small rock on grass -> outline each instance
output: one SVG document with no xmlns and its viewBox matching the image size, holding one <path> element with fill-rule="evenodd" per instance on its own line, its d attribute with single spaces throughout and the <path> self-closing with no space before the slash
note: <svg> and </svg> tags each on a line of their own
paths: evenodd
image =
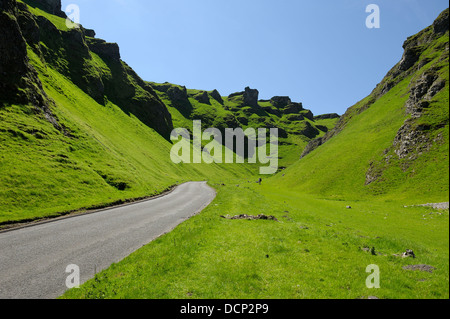
<svg viewBox="0 0 450 319">
<path fill-rule="evenodd" d="M 220 216 L 223 218 L 233 220 L 269 220 L 278 221 L 278 219 L 277 218 L 273 216 L 269 216 L 262 214 L 255 216 L 244 214 L 239 214 L 241 215 L 232 216 L 232 217 L 228 215 L 226 216 Z"/>
<path fill-rule="evenodd" d="M 406 270 L 411 270 L 415 271 L 417 270 L 432 273 L 436 268 L 429 265 L 423 264 L 419 264 L 421 265 L 412 265 L 404 266 L 403 269 Z"/>
</svg>

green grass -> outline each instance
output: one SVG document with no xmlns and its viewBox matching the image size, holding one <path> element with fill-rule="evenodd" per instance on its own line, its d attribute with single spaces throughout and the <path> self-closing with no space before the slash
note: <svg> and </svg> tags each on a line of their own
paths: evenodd
<svg viewBox="0 0 450 319">
<path fill-rule="evenodd" d="M 403 171 L 401 160 L 382 166 L 384 179 L 367 187 L 364 183 L 370 163 L 380 163 L 405 119 L 404 104 L 409 96 L 409 85 L 419 74 L 410 75 L 363 112 L 359 112 L 372 97 L 366 98 L 352 108 L 344 130 L 301 160 L 300 155 L 309 138 L 299 133 L 309 125 L 313 128 L 319 125 L 332 129 L 337 120 L 296 120 L 290 115 L 275 116 L 260 108 L 242 105 L 242 97 L 224 98 L 224 106 L 211 98 L 211 105 L 199 103 L 194 97 L 200 90 L 187 90 L 188 98 L 184 106 L 175 105 L 166 94 L 157 89 L 164 85 L 149 82 L 171 113 L 174 127 L 191 128 L 193 119 L 202 119 L 204 126 L 227 127 L 234 119 L 249 121 L 242 128 L 277 126 L 287 130 L 288 136 L 280 139 L 280 165 L 287 168 L 273 177 L 263 177 L 262 186 L 256 184 L 258 165 L 174 164 L 170 161 L 170 143 L 133 113 L 106 99 L 104 105 L 99 104 L 78 86 L 74 82 L 88 86 L 101 78 L 125 95 L 132 91 L 136 100 L 152 99 L 126 64 L 107 61 L 87 50 L 67 52 L 62 46 L 65 38 L 51 33 L 40 43 L 42 55 L 34 47 L 28 50 L 30 62 L 36 69 L 45 91 L 55 104 L 50 107 L 66 134 L 57 130 L 42 113 L 27 105 L 2 105 L 0 111 L 0 224 L 43 218 L 157 194 L 176 184 L 191 180 L 206 180 L 219 191 L 216 200 L 201 213 L 97 275 L 80 288 L 68 291 L 62 298 L 364 298 L 370 295 L 382 298 L 449 298 L 449 212 L 420 207 L 403 207 L 407 205 L 448 200 L 448 59 L 440 61 L 437 53 L 448 41 L 448 34 L 423 52 L 431 61 L 423 67 L 422 72 L 440 64 L 439 76 L 447 81 L 447 87 L 432 100 L 432 106 L 416 125 L 426 124 L 433 128 L 433 147 Z M 381 273 L 381 289 L 366 289 L 366 267 L 371 264 L 379 265 Z M 224 219 L 220 216 L 244 214 L 275 215 L 279 221 L 249 221 Z M 61 32 L 66 32 L 64 19 L 50 15 L 36 7 L 30 7 L 31 13 L 47 17 Z M 412 264 L 427 264 L 436 268 L 433 273 L 405 270 L 401 267 Z M 411 248 L 417 256 L 415 260 L 394 257 Z M 365 247 L 375 249 L 377 256 L 365 251 Z M 271 102 L 261 102 L 262 107 L 272 107 Z M 46 40 L 55 46 L 48 48 Z"/>
<path fill-rule="evenodd" d="M 449 212 L 420 207 L 405 207 L 406 205 L 448 201 L 448 107 L 444 107 L 449 100 L 446 88 L 432 100 L 432 106 L 416 124 L 427 124 L 434 128 L 431 133 L 436 140 L 428 153 L 420 154 L 408 170 L 402 170 L 401 161 L 394 160 L 383 168 L 383 180 L 370 186 L 365 185 L 366 174 L 372 162 L 382 161 L 394 138 L 406 119 L 404 105 L 409 97 L 409 84 L 421 74 L 413 74 L 406 77 L 380 98 L 367 97 L 349 110 L 344 130 L 301 160 L 295 160 L 292 144 L 285 147 L 289 162 L 296 162 L 281 173 L 264 180 L 262 186 L 242 180 L 222 186 L 212 183 L 218 190 L 218 196 L 211 205 L 200 214 L 97 275 L 80 288 L 68 291 L 62 298 L 310 298 L 352 299 L 373 296 L 384 299 L 420 299 L 449 298 Z M 367 289 L 365 268 L 372 264 L 380 266 L 381 289 Z M 276 216 L 280 222 L 225 220 L 220 216 L 244 214 L 254 215 L 263 214 Z M 246 115 L 254 126 L 259 122 L 260 114 L 253 113 L 250 107 L 239 108 L 239 96 L 231 101 L 224 99 L 229 108 Z M 432 273 L 406 270 L 403 266 L 425 264 L 436 268 Z M 424 50 L 425 57 L 433 57 L 421 72 L 425 71 L 441 57 L 432 50 Z M 412 248 L 417 258 L 402 258 L 394 256 Z M 448 60 L 442 63 L 440 76 L 448 81 Z M 376 255 L 366 252 L 364 248 L 374 248 Z M 295 142 L 299 145 L 307 142 L 299 137 Z M 369 100 L 373 102 L 368 109 L 362 111 Z M 319 124 L 329 127 L 326 121 Z"/>
<path fill-rule="evenodd" d="M 408 83 L 407 79 L 401 84 L 392 90 L 368 109 L 354 118 L 342 132 L 310 154 L 287 169 L 286 176 L 275 176 L 274 182 L 286 188 L 293 188 L 300 192 L 310 193 L 339 198 L 359 198 L 366 195 L 365 184 L 365 176 L 370 160 L 374 154 L 379 154 L 391 144 L 398 130 L 405 120 L 403 106 L 408 97 L 404 95 L 404 89 Z M 331 160 L 336 158 L 340 160 Z"/>
<path fill-rule="evenodd" d="M 134 116 L 125 114 L 119 107 L 110 102 L 104 106 L 98 104 L 65 77 L 48 66 L 44 66 L 37 56 L 29 49 L 29 57 L 38 71 L 46 92 L 56 103 L 57 107 L 51 109 L 70 134 L 70 138 L 55 129 L 45 118 L 43 114 L 36 114 L 32 107 L 12 105 L 0 108 L 0 117 L 2 124 L 0 131 L 1 146 L 0 151 L 0 196 L 1 200 L 0 223 L 37 219 L 52 216 L 57 216 L 62 213 L 115 203 L 121 201 L 158 194 L 171 186 L 189 180 L 220 180 L 246 175 L 252 177 L 258 167 L 250 168 L 245 165 L 226 165 L 220 166 L 216 164 L 178 165 L 173 164 L 170 159 L 171 144 Z"/>
<path fill-rule="evenodd" d="M 449 137 L 448 114 L 448 54 L 441 50 L 443 42 L 448 44 L 448 33 L 431 44 L 420 57 L 430 61 L 418 71 L 408 76 L 398 83 L 386 94 L 379 98 L 365 111 L 358 112 L 373 96 L 368 97 L 349 109 L 347 113 L 347 122 L 344 130 L 286 170 L 285 175 L 277 175 L 272 182 L 280 187 L 318 196 L 340 199 L 359 199 L 380 196 L 385 199 L 403 200 L 409 204 L 419 204 L 429 202 L 443 202 L 449 200 L 449 190 L 448 141 Z M 409 121 L 414 129 L 420 126 L 429 128 L 423 133 L 428 135 L 430 148 L 426 151 L 413 150 L 414 160 L 399 159 L 392 149 L 394 139 L 407 118 L 404 106 L 409 97 L 411 84 L 433 67 L 438 77 L 446 83 L 444 88 L 430 100 L 430 105 L 419 119 Z M 373 164 L 381 175 L 376 182 L 366 185 L 366 175 Z"/>
<path fill-rule="evenodd" d="M 212 127 L 221 129 L 239 127 L 244 129 L 251 128 L 268 128 L 277 127 L 288 131 L 287 137 L 280 137 L 279 154 L 279 166 L 283 168 L 287 167 L 295 163 L 298 159 L 304 148 L 311 139 L 300 133 L 305 127 L 307 121 L 313 127 L 319 124 L 330 129 L 337 123 L 336 119 L 315 121 L 311 121 L 306 119 L 293 121 L 288 119 L 289 115 L 282 115 L 278 116 L 268 113 L 261 108 L 247 106 L 243 106 L 242 97 L 238 96 L 231 99 L 227 97 L 222 97 L 224 103 L 223 105 L 210 96 L 210 104 L 201 103 L 193 97 L 203 91 L 200 90 L 186 89 L 188 100 L 184 102 L 174 102 L 170 98 L 164 91 L 166 86 L 176 87 L 181 89 L 182 87 L 178 85 L 166 83 L 162 84 L 153 82 L 148 82 L 155 90 L 160 98 L 168 108 L 172 116 L 174 127 L 188 128 L 192 128 L 192 120 L 201 120 L 203 129 Z M 259 106 L 275 108 L 270 102 L 259 102 Z M 317 138 L 325 133 L 321 131 L 318 131 Z M 298 114 L 291 114 L 291 116 L 298 116 Z"/>
<path fill-rule="evenodd" d="M 222 299 L 245 298 L 342 298 L 346 299 L 363 298 L 374 295 L 380 298 L 448 298 L 448 211 L 439 213 L 428 208 L 404 208 L 401 202 L 383 201 L 371 201 L 346 202 L 320 199 L 285 190 L 281 191 L 268 185 L 261 186 L 243 181 L 238 185 L 216 186 L 219 195 L 203 212 L 177 227 L 174 231 L 157 239 L 99 274 L 78 289 L 69 290 L 62 298 L 115 298 L 188 299 L 217 298 Z M 276 216 L 280 222 L 264 221 L 227 220 L 219 216 L 228 214 L 237 215 L 242 213 L 257 215 L 262 213 Z M 370 263 L 380 266 L 381 289 L 368 289 L 365 284 L 368 274 L 364 271 Z M 401 267 L 413 264 L 427 264 L 437 268 L 432 274 L 425 272 L 405 270 Z M 410 248 L 416 253 L 417 259 L 403 259 L 392 255 L 401 253 Z M 373 247 L 380 255 L 374 256 L 360 248 Z M 345 205 L 352 205 L 353 209 L 347 210 Z"/>
<path fill-rule="evenodd" d="M 37 16 L 42 16 L 49 20 L 52 23 L 60 30 L 63 31 L 69 31 L 69 29 L 66 24 L 66 19 L 51 14 L 42 9 L 38 4 L 31 0 L 16 0 L 19 2 L 26 3 L 28 6 L 29 11 L 33 14 Z"/>
</svg>

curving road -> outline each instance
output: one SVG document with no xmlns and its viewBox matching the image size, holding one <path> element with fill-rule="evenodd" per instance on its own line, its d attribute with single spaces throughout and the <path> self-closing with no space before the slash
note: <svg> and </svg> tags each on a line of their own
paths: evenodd
<svg viewBox="0 0 450 319">
<path fill-rule="evenodd" d="M 66 279 L 71 273 L 66 273 L 66 267 L 73 264 L 79 266 L 81 283 L 93 277 L 97 273 L 124 258 L 161 235 L 170 231 L 179 224 L 204 209 L 215 198 L 216 192 L 204 182 L 190 182 L 178 186 L 170 193 L 161 197 L 141 202 L 100 211 L 95 213 L 71 217 L 16 230 L 0 233 L 0 299 L 47 299 L 59 297 L 67 290 Z"/>
</svg>

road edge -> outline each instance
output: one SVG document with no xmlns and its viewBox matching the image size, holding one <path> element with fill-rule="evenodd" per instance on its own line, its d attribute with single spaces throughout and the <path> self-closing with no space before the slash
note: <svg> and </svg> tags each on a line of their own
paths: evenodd
<svg viewBox="0 0 450 319">
<path fill-rule="evenodd" d="M 34 220 L 35 221 L 13 222 L 10 224 L 0 225 L 0 234 L 40 225 L 58 221 L 76 217 L 86 215 L 98 213 L 107 210 L 115 208 L 125 207 L 131 205 L 148 201 L 163 197 L 171 193 L 178 187 L 189 182 L 185 182 L 180 184 L 176 184 L 169 187 L 169 189 L 157 195 L 142 198 L 130 199 L 125 203 L 121 204 L 105 204 L 105 206 L 101 208 L 79 210 L 67 213 L 68 214 L 61 213 L 61 215 L 52 217 L 46 217 Z"/>
</svg>

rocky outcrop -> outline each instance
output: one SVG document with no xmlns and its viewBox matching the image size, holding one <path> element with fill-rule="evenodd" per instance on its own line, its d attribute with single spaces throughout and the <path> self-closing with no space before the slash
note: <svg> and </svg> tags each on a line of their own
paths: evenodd
<svg viewBox="0 0 450 319">
<path fill-rule="evenodd" d="M 322 137 L 320 137 L 309 142 L 305 148 L 302 153 L 301 158 L 305 157 L 307 155 L 326 142 L 326 140 Z"/>
<path fill-rule="evenodd" d="M 244 103 L 245 105 L 254 106 L 252 107 L 258 106 L 259 91 L 255 89 L 251 89 L 248 87 L 246 87 L 243 95 L 244 97 Z"/>
<path fill-rule="evenodd" d="M 303 135 L 311 139 L 315 138 L 320 133 L 318 129 L 311 124 L 310 122 L 306 121 L 304 123 L 304 127 L 297 132 L 297 134 Z"/>
<path fill-rule="evenodd" d="M 209 93 L 205 91 L 201 91 L 201 92 L 195 95 L 194 96 L 193 98 L 199 102 L 205 104 L 211 105 L 210 98 L 208 94 Z"/>
<path fill-rule="evenodd" d="M 417 118 L 421 116 L 423 110 L 429 107 L 429 102 L 438 92 L 444 88 L 445 84 L 445 80 L 440 78 L 437 73 L 439 69 L 431 68 L 425 72 L 421 75 L 417 81 L 411 83 L 410 96 L 408 100 L 405 105 L 406 113 L 411 114 L 413 118 Z"/>
<path fill-rule="evenodd" d="M 187 92 L 187 87 L 183 86 L 176 85 L 166 82 L 162 84 L 152 82 L 148 82 L 150 86 L 157 91 L 163 93 L 170 101 L 170 105 L 175 108 L 186 118 L 190 118 L 191 114 L 193 110 L 193 107 L 189 99 L 189 96 Z"/>
<path fill-rule="evenodd" d="M 400 62 L 389 71 L 385 77 L 372 92 L 367 101 L 363 104 L 360 103 L 348 109 L 346 113 L 341 117 L 336 126 L 317 141 L 311 141 L 302 154 L 301 158 L 305 156 L 330 139 L 341 132 L 351 118 L 366 110 L 381 97 L 407 77 L 417 73 L 426 65 L 431 61 L 431 58 L 423 58 L 424 54 L 431 44 L 435 44 L 435 49 L 442 51 L 441 61 L 448 58 L 449 47 L 447 42 L 435 43 L 436 39 L 449 30 L 449 9 L 445 9 L 431 26 L 423 30 L 417 34 L 408 38 L 403 45 L 404 53 Z M 412 81 L 410 85 L 410 97 L 405 105 L 405 112 L 412 115 L 412 119 L 406 120 L 405 124 L 400 130 L 394 142 L 394 146 L 397 150 L 396 152 L 403 158 L 412 153 L 417 154 L 427 150 L 426 144 L 428 143 L 422 133 L 428 130 L 425 126 L 412 125 L 414 119 L 420 118 L 424 109 L 428 108 L 430 99 L 445 87 L 446 82 L 437 75 L 438 68 L 430 68 L 417 79 Z M 368 171 L 368 181 L 372 182 L 377 179 Z"/>
<path fill-rule="evenodd" d="M 62 9 L 61 0 L 35 0 L 31 1 L 34 2 L 38 4 L 40 8 L 41 8 L 49 13 L 65 18 L 66 18 L 66 14 L 60 9 Z"/>
<path fill-rule="evenodd" d="M 90 29 L 88 29 L 82 28 L 84 35 L 87 37 L 95 38 L 96 34 L 94 30 Z"/>
<path fill-rule="evenodd" d="M 446 87 L 448 88 L 448 84 L 446 79 L 440 76 L 440 71 L 443 65 L 439 62 L 445 61 L 448 65 L 448 42 L 433 43 L 433 40 L 440 36 L 444 32 L 448 32 L 448 8 L 438 18 L 433 25 L 407 41 L 413 48 L 419 43 L 422 47 L 423 52 L 431 43 L 434 47 L 443 46 L 435 53 L 440 53 L 437 60 L 424 71 L 421 71 L 422 67 L 431 62 L 430 58 L 419 56 L 420 60 L 415 61 L 414 68 L 417 73 L 412 74 L 412 79 L 409 85 L 409 97 L 405 104 L 405 113 L 409 116 L 398 131 L 390 147 L 384 150 L 382 160 L 370 163 L 369 169 L 366 174 L 366 185 L 369 185 L 381 179 L 383 175 L 383 167 L 388 166 L 397 161 L 404 172 L 423 154 L 430 151 L 435 144 L 440 142 L 442 138 L 442 133 L 436 134 L 435 132 L 440 129 L 447 126 L 449 121 L 448 116 L 440 116 L 432 120 L 422 119 L 429 110 L 434 107 L 433 98 Z M 408 45 L 405 50 L 409 50 Z"/>
<path fill-rule="evenodd" d="M 430 102 L 433 97 L 445 87 L 446 81 L 438 76 L 436 68 L 431 68 L 426 71 L 415 81 L 410 84 L 410 96 L 405 105 L 405 109 L 406 113 L 412 116 L 406 120 L 404 124 L 399 130 L 392 144 L 392 149 L 399 159 L 407 159 L 413 161 L 425 152 L 429 151 L 432 145 L 430 133 L 431 126 L 424 124 L 419 124 L 418 121 L 422 116 L 424 111 L 430 107 Z M 448 119 L 441 123 L 437 123 L 438 127 L 448 124 Z M 389 153 L 390 148 L 385 151 L 386 154 Z"/>
<path fill-rule="evenodd" d="M 300 112 L 302 113 L 301 114 L 306 118 L 312 121 L 314 121 L 314 115 L 311 110 L 304 110 Z"/>
<path fill-rule="evenodd" d="M 329 113 L 331 114 L 326 114 L 315 116 L 314 115 L 314 120 L 331 119 L 341 118 L 340 117 L 337 113 Z"/>
<path fill-rule="evenodd" d="M 442 34 L 446 33 L 449 29 L 449 11 L 450 10 L 446 9 L 440 15 L 433 23 L 432 27 L 435 34 Z"/>
<path fill-rule="evenodd" d="M 117 43 L 109 43 L 104 40 L 100 39 L 93 39 L 87 38 L 86 42 L 88 46 L 91 51 L 97 54 L 101 57 L 107 59 L 111 59 L 117 61 L 119 61 L 121 57 L 120 56 L 120 52 L 119 47 Z"/>
<path fill-rule="evenodd" d="M 293 102 L 291 100 L 288 96 L 275 96 L 271 98 L 270 102 L 277 108 L 284 108 Z"/>
<path fill-rule="evenodd" d="M 303 105 L 300 103 L 291 103 L 289 104 L 280 111 L 284 114 L 297 114 L 304 110 Z M 313 118 L 313 114 L 311 111 L 303 113 L 303 116 L 312 120 Z"/>
<path fill-rule="evenodd" d="M 2 33 L 0 40 L 0 102 L 10 103 L 24 104 L 33 107 L 35 112 L 40 114 L 58 130 L 66 134 L 65 129 L 58 122 L 58 120 L 51 110 L 51 106 L 54 102 L 47 96 L 39 79 L 36 71 L 29 61 L 27 54 L 26 41 L 22 33 L 18 20 L 20 13 L 15 0 L 0 0 L 0 29 Z M 25 31 L 36 36 L 36 32 L 31 30 Z"/>
<path fill-rule="evenodd" d="M 34 16 L 28 9 L 26 4 L 10 0 L 0 0 L 0 26 L 3 33 L 0 39 L 0 71 L 2 75 L 0 83 L 0 97 L 9 103 L 30 104 L 42 111 L 47 119 L 57 128 L 65 134 L 64 128 L 59 125 L 57 119 L 51 112 L 51 106 L 55 104 L 46 94 L 35 70 L 28 61 L 27 43 L 40 60 L 68 78 L 76 85 L 100 104 L 110 101 L 114 103 L 128 114 L 133 114 L 145 124 L 154 129 L 163 136 L 168 139 L 173 126 L 171 116 L 164 104 L 150 86 L 145 83 L 129 66 L 120 59 L 119 48 L 117 44 L 94 38 L 96 32 L 82 27 L 71 29 L 67 31 L 58 30 L 54 24 L 43 16 Z M 29 1 L 37 6 L 53 14 L 61 15 L 58 11 L 61 5 L 61 1 Z M 98 68 L 93 60 L 92 53 L 99 55 L 109 68 L 108 72 Z"/>
<path fill-rule="evenodd" d="M 271 104 L 275 107 L 280 114 L 297 114 L 304 110 L 302 103 L 298 103 L 294 102 L 291 101 L 290 97 L 286 96 L 275 96 L 270 99 Z M 273 111 L 269 111 L 267 112 L 273 113 Z M 303 115 L 305 117 L 309 117 L 304 115 Z"/>
<path fill-rule="evenodd" d="M 259 91 L 255 89 L 251 89 L 247 86 L 244 91 L 231 94 L 227 97 L 230 99 L 237 97 L 242 97 L 243 105 L 244 106 L 248 106 L 257 107 L 258 103 Z"/>
<path fill-rule="evenodd" d="M 221 104 L 222 104 L 223 106 L 224 102 L 221 95 L 220 94 L 217 90 L 212 90 L 214 91 L 210 92 L 211 97 Z"/>
<path fill-rule="evenodd" d="M 6 100 L 24 99 L 25 97 L 18 90 L 22 83 L 22 79 L 32 72 L 28 62 L 25 39 L 23 37 L 18 23 L 16 17 L 17 13 L 17 9 L 14 5 L 15 1 L 9 0 L 0 0 L 0 30 L 2 30 L 2 35 L 0 38 L 0 73 L 1 77 L 0 88 L 0 97 Z"/>
</svg>

